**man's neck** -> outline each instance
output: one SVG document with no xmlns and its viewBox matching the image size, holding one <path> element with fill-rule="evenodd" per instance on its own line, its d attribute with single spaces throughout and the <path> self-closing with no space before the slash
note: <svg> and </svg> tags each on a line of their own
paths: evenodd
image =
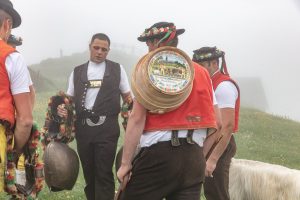
<svg viewBox="0 0 300 200">
<path fill-rule="evenodd" d="M 218 70 L 220 69 L 216 70 L 216 71 L 212 73 L 211 77 L 212 77 L 221 70 Z"/>
</svg>

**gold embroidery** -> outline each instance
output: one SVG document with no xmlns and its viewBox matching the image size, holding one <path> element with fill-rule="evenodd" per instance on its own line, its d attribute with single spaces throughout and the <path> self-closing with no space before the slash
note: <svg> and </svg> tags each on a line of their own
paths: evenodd
<svg viewBox="0 0 300 200">
<path fill-rule="evenodd" d="M 187 121 L 194 122 L 200 122 L 201 121 L 201 117 L 199 116 L 188 116 L 186 117 Z"/>
</svg>

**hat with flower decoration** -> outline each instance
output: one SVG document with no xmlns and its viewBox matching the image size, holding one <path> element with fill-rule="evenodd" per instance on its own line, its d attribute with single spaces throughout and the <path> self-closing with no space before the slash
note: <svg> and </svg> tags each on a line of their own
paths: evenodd
<svg viewBox="0 0 300 200">
<path fill-rule="evenodd" d="M 200 62 L 209 61 L 213 60 L 218 59 L 221 57 L 222 57 L 222 62 L 220 71 L 224 74 L 229 74 L 227 68 L 225 58 L 225 52 L 220 50 L 215 47 L 203 47 L 199 49 L 192 51 L 194 52 L 192 60 L 195 62 L 200 63 Z"/>
<path fill-rule="evenodd" d="M 173 24 L 175 23 L 165 22 L 160 22 L 156 23 L 149 28 L 145 29 L 145 30 L 137 39 L 142 42 L 146 42 L 147 40 L 157 38 L 162 40 L 160 41 L 169 41 L 173 39 L 177 36 L 185 32 L 185 29 L 176 29 L 176 26 Z"/>
</svg>

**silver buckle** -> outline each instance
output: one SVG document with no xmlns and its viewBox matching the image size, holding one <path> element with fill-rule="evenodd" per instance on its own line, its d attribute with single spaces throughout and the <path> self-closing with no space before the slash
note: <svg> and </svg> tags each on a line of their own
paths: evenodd
<svg viewBox="0 0 300 200">
<path fill-rule="evenodd" d="M 97 123 L 94 123 L 91 119 L 87 118 L 86 117 L 86 122 L 88 126 L 92 127 L 101 125 L 105 122 L 106 116 L 99 116 L 99 119 Z"/>
</svg>

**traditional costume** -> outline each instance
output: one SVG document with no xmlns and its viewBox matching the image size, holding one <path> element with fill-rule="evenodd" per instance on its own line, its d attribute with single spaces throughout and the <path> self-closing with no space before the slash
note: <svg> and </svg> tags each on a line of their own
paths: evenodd
<svg viewBox="0 0 300 200">
<path fill-rule="evenodd" d="M 36 126 L 33 126 L 29 140 L 23 148 L 22 156 L 17 154 L 14 149 L 14 138 L 15 116 L 16 109 L 14 105 L 13 95 L 25 92 L 29 92 L 29 82 L 31 82 L 29 74 L 23 60 L 13 47 L 10 46 L 2 40 L 0 40 L 0 97 L 1 101 L 0 108 L 0 192 L 5 191 L 16 199 L 35 199 L 42 188 L 43 174 L 43 165 L 39 159 L 39 154 L 37 150 L 40 135 Z M 12 17 L 12 28 L 18 27 L 21 23 L 21 17 L 13 7 L 12 3 L 8 0 L 0 0 L 0 9 L 4 11 Z M 22 89 L 18 84 L 22 83 Z M 15 74 L 19 75 L 17 79 Z M 16 64 L 16 59 L 19 62 Z"/>
<path fill-rule="evenodd" d="M 190 200 L 199 200 L 200 196 L 200 189 L 204 180 L 205 160 L 202 147 L 204 140 L 208 134 L 212 134 L 216 129 L 216 124 L 213 103 L 214 105 L 214 96 L 211 81 L 208 72 L 200 67 L 197 63 L 192 62 L 188 56 L 182 51 L 174 47 L 168 47 L 171 43 L 176 42 L 177 36 L 183 33 L 185 29 L 176 29 L 173 23 L 161 22 L 155 24 L 144 31 L 138 39 L 140 41 L 145 42 L 157 40 L 156 46 L 162 46 L 152 51 L 141 59 L 135 68 L 132 78 L 132 89 L 137 102 L 139 102 L 147 111 L 145 124 L 143 133 L 140 139 L 140 144 L 141 149 L 133 161 L 130 180 L 121 195 L 120 199 L 125 200 L 147 200 L 176 199 L 183 195 Z"/>
<path fill-rule="evenodd" d="M 193 61 L 200 63 L 206 61 L 219 60 L 217 59 L 222 58 L 222 62 L 220 70 L 216 71 L 211 77 L 217 100 L 220 108 L 233 108 L 235 113 L 234 126 L 233 133 L 237 132 L 238 130 L 239 111 L 240 105 L 240 93 L 239 88 L 237 84 L 229 75 L 226 64 L 225 59 L 225 53 L 221 51 L 215 47 L 204 47 L 194 51 Z M 206 177 L 204 185 L 204 192 L 207 200 L 230 200 L 228 189 L 229 179 L 229 170 L 231 159 L 235 154 L 236 150 L 236 146 L 235 141 L 232 135 L 226 149 L 218 161 L 216 168 L 213 173 L 213 177 Z M 223 99 L 227 99 L 227 102 L 223 102 Z M 228 99 L 232 103 L 228 103 Z M 226 91 L 231 91 L 227 94 Z"/>
</svg>

